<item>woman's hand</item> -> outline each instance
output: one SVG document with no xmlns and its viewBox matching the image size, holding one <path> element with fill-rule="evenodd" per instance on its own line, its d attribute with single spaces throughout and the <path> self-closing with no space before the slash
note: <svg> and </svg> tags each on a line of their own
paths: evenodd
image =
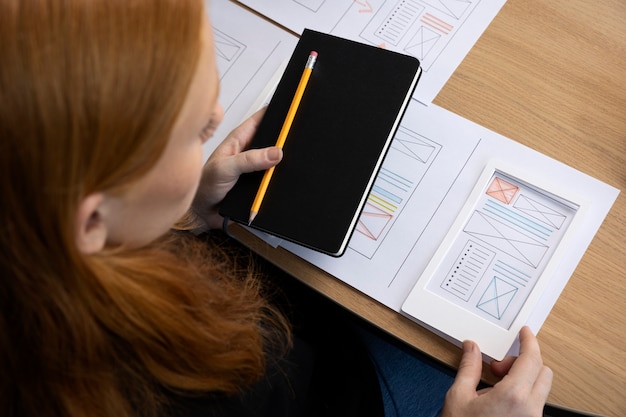
<svg viewBox="0 0 626 417">
<path fill-rule="evenodd" d="M 260 121 L 264 113 L 264 109 L 257 112 L 229 134 L 226 138 L 215 150 L 204 165 L 202 177 L 199 188 L 192 205 L 192 212 L 210 229 L 222 228 L 223 219 L 218 212 L 219 205 L 227 193 L 234 185 L 241 174 L 256 171 L 265 170 L 279 163 L 282 158 L 282 152 L 281 148 L 271 147 L 260 149 L 247 150 Z"/>
<path fill-rule="evenodd" d="M 485 417 L 517 416 L 521 417 L 542 416 L 544 406 L 551 387 L 553 375 L 551 369 L 543 365 L 539 346 L 537 340 L 528 327 L 524 327 L 520 332 L 520 355 L 516 358 L 507 358 L 501 362 L 494 361 L 491 366 L 494 373 L 498 375 L 505 375 L 503 379 L 492 387 L 477 391 L 476 388 L 480 380 L 482 365 L 482 356 L 478 346 L 474 342 L 463 342 L 463 354 L 457 375 L 454 382 L 446 396 L 442 417 L 458 417 L 462 416 Z"/>
</svg>

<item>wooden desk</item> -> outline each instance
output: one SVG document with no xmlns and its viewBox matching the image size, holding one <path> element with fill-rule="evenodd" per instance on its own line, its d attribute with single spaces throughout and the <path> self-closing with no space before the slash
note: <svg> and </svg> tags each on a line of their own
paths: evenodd
<svg viewBox="0 0 626 417">
<path fill-rule="evenodd" d="M 524 144 L 623 190 L 615 204 L 540 332 L 539 337 L 545 361 L 554 371 L 555 375 L 549 402 L 613 416 L 626 416 L 626 194 L 626 36 L 626 0 L 509 0 L 437 97 L 435 103 L 466 118 Z M 329 275 L 281 249 L 273 249 L 240 228 L 234 227 L 233 233 L 257 252 L 302 281 L 371 322 L 442 362 L 456 366 L 460 356 L 457 348 Z M 494 378 L 485 372 L 484 378 L 492 382 Z"/>
</svg>

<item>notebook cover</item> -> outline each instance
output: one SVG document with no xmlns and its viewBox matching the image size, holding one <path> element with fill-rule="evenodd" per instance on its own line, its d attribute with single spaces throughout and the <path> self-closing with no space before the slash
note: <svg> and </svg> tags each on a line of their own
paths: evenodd
<svg viewBox="0 0 626 417">
<path fill-rule="evenodd" d="M 268 233 L 334 256 L 343 254 L 363 208 L 376 175 L 416 85 L 421 71 L 419 62 L 416 58 L 311 30 L 305 29 L 292 55 L 251 144 L 252 148 L 274 146 L 310 52 L 317 51 L 318 57 L 283 149 L 283 160 L 276 167 L 259 212 L 251 226 Z M 242 175 L 233 189 L 228 193 L 221 206 L 220 215 L 247 225 L 251 206 L 264 173 L 256 172 Z"/>
</svg>

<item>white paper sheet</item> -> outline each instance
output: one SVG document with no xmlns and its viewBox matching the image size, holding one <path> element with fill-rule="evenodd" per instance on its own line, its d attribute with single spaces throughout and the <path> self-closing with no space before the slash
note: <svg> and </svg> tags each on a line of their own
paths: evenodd
<svg viewBox="0 0 626 417">
<path fill-rule="evenodd" d="M 414 56 L 421 61 L 424 72 L 413 98 L 429 105 L 507 0 L 282 0 L 238 0 L 242 3 L 300 35 L 305 27 Z"/>
<path fill-rule="evenodd" d="M 544 294 L 528 323 L 535 332 L 539 330 L 619 193 L 615 188 L 435 105 L 426 106 L 412 99 L 383 166 L 359 225 L 344 256 L 340 258 L 333 258 L 290 243 L 268 239 L 272 245 L 281 244 L 289 250 L 399 313 L 406 297 L 425 268 L 462 207 L 488 160 L 495 158 L 523 163 L 566 188 L 575 185 L 578 193 L 593 203 L 563 261 L 556 269 Z M 291 53 L 297 42 L 296 37 L 227 0 L 210 0 L 209 13 L 215 30 L 221 86 L 220 101 L 225 110 L 225 119 L 212 140 L 206 144 L 205 153 L 206 158 L 223 137 L 241 122 L 259 98 L 267 95 L 267 88 Z M 351 34 L 358 36 L 373 19 L 379 2 L 339 0 L 276 0 L 269 2 L 248 0 L 244 3 L 257 3 L 274 10 L 284 5 L 284 19 L 287 15 L 295 24 L 346 36 Z M 422 6 L 429 5 L 467 3 L 477 13 L 484 7 L 492 12 L 482 11 L 476 28 L 465 36 L 474 39 L 466 46 L 447 43 L 446 54 L 456 56 L 450 74 L 505 1 L 423 0 Z M 316 8 L 314 13 L 300 20 L 296 11 L 305 6 Z M 331 27 L 308 25 L 312 15 L 317 17 L 318 21 Z M 369 5 L 373 12 L 358 12 Z M 448 73 L 437 89 L 448 79 Z M 459 52 L 450 52 L 458 46 Z M 433 63 L 433 72 L 439 64 Z"/>
<path fill-rule="evenodd" d="M 213 138 L 207 142 L 204 148 L 204 159 L 206 159 L 225 136 L 242 122 L 255 101 L 266 87 L 269 81 L 281 65 L 291 54 L 298 41 L 297 37 L 269 22 L 249 12 L 239 5 L 228 0 L 211 0 L 207 2 L 209 16 L 213 27 L 220 84 L 219 102 L 225 110 L 224 118 Z"/>
<path fill-rule="evenodd" d="M 404 313 L 449 335 L 458 341 L 471 339 L 478 343 L 484 355 L 501 361 L 533 313 L 545 290 L 553 279 L 555 270 L 569 254 L 570 245 L 577 245 L 579 227 L 585 219 L 591 202 L 577 193 L 576 184 L 565 184 L 526 165 L 524 160 L 492 160 L 485 168 L 461 211 L 402 306 Z"/>
<path fill-rule="evenodd" d="M 550 177 L 551 182 L 566 189 L 575 187 L 578 194 L 585 199 L 593 202 L 563 260 L 557 267 L 540 302 L 527 323 L 535 332 L 539 330 L 619 193 L 617 189 L 531 149 L 435 105 L 426 106 L 413 100 L 403 120 L 396 145 L 395 143 L 376 182 L 393 194 L 385 200 L 400 201 L 395 211 L 385 211 L 377 198 L 369 198 L 370 207 L 364 214 L 379 211 L 378 224 L 371 222 L 370 233 L 356 231 L 344 256 L 340 258 L 333 258 L 287 242 L 281 243 L 284 247 L 394 310 L 400 312 L 402 304 L 424 270 L 467 199 L 479 176 L 491 158 L 508 160 L 531 167 L 534 172 Z M 385 172 L 391 172 L 403 178 L 405 186 L 401 192 L 395 192 L 395 186 L 384 178 Z M 410 133 L 411 141 L 403 139 L 406 132 Z M 406 172 L 412 173 L 416 177 L 406 178 Z"/>
</svg>

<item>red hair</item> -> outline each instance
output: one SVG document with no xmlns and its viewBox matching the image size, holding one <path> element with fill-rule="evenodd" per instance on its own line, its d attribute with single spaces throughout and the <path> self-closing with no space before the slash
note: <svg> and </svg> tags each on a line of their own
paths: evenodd
<svg viewBox="0 0 626 417">
<path fill-rule="evenodd" d="M 175 231 L 149 246 L 132 251 L 111 249 L 89 257 L 77 251 L 73 235 L 77 203 L 89 193 L 120 188 L 145 174 L 160 157 L 187 93 L 201 51 L 201 30 L 204 13 L 202 0 L 162 0 L 157 2 L 137 0 L 5 0 L 0 3 L 0 218 L 0 354 L 3 375 L 0 379 L 0 408 L 12 415 L 114 416 L 156 415 L 164 402 L 163 391 L 235 393 L 263 375 L 267 345 L 277 342 L 284 346 L 289 332 L 286 322 L 262 297 L 259 281 L 252 272 L 236 270 L 225 253 Z"/>
</svg>

